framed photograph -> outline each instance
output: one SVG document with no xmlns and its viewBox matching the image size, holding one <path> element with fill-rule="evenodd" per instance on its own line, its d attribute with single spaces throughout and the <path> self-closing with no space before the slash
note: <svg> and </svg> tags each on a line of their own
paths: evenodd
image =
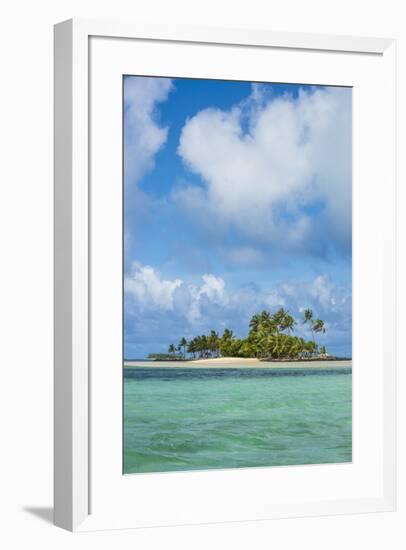
<svg viewBox="0 0 406 550">
<path fill-rule="evenodd" d="M 188 27 L 172 28 L 137 24 L 72 20 L 55 25 L 55 524 L 70 530 L 118 529 L 395 510 L 395 42 L 389 39 L 314 35 Z"/>
</svg>

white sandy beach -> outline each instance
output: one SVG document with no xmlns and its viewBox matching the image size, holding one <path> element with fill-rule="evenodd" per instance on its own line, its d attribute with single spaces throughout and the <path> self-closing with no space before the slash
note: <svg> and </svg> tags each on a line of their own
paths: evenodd
<svg viewBox="0 0 406 550">
<path fill-rule="evenodd" d="M 127 368 L 146 367 L 161 368 L 165 367 L 180 368 L 189 368 L 193 367 L 208 368 L 268 368 L 272 369 L 289 368 L 314 368 L 316 369 L 352 367 L 352 360 L 331 361 L 327 360 L 323 361 L 313 361 L 309 360 L 288 362 L 290 361 L 271 362 L 261 361 L 254 358 L 219 357 L 221 358 L 200 359 L 189 361 L 125 361 L 123 365 Z"/>
<path fill-rule="evenodd" d="M 222 364 L 220 365 L 231 364 L 244 364 L 261 363 L 257 358 L 249 358 L 227 357 L 217 357 L 219 358 L 198 359 L 191 361 L 186 362 L 194 364 L 211 365 L 215 365 Z"/>
</svg>

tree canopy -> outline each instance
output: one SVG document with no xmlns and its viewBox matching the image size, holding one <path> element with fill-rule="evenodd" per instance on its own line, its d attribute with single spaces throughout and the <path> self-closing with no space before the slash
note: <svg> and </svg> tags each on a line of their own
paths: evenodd
<svg viewBox="0 0 406 550">
<path fill-rule="evenodd" d="M 167 359 L 185 360 L 188 355 L 194 358 L 232 357 L 248 358 L 253 357 L 265 360 L 286 360 L 305 359 L 326 356 L 327 352 L 325 346 L 318 346 L 315 339 L 315 334 L 324 334 L 326 330 L 324 321 L 315 317 L 312 309 L 304 309 L 302 323 L 308 326 L 313 337 L 310 341 L 293 334 L 298 323 L 290 313 L 282 307 L 272 314 L 268 311 L 264 310 L 252 316 L 249 322 L 248 333 L 247 337 L 241 339 L 236 337 L 231 329 L 226 328 L 221 336 L 215 330 L 211 330 L 209 334 L 202 334 L 187 340 L 184 336 L 176 346 L 172 342 L 168 348 L 168 354 L 164 354 Z M 163 354 L 151 354 L 150 357 L 157 357 Z"/>
</svg>

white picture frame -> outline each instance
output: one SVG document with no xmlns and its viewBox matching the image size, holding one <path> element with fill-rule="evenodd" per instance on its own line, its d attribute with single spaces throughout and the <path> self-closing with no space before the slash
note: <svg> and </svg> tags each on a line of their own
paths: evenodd
<svg viewBox="0 0 406 550">
<path fill-rule="evenodd" d="M 188 27 L 164 27 L 124 22 L 72 20 L 55 25 L 55 230 L 54 435 L 54 516 L 56 525 L 73 531 L 247 520 L 259 520 L 283 517 L 386 511 L 395 510 L 395 132 L 395 43 L 392 39 L 316 35 Z M 218 54 L 225 51 L 260 52 L 260 56 L 295 54 L 315 69 L 313 76 L 303 77 L 303 68 L 292 58 L 290 71 L 297 71 L 296 83 L 305 78 L 312 84 L 323 73 L 323 84 L 351 84 L 360 79 L 360 93 L 353 107 L 360 112 L 357 131 L 354 135 L 354 203 L 355 267 L 354 294 L 359 287 L 359 301 L 354 303 L 356 349 L 365 352 L 365 359 L 355 353 L 355 364 L 361 365 L 354 381 L 357 402 L 355 439 L 362 430 L 368 433 L 352 464 L 353 474 L 343 465 L 274 468 L 140 475 L 117 478 L 117 456 L 123 451 L 115 446 L 121 431 L 116 413 L 106 418 L 99 405 L 108 390 L 114 391 L 118 375 L 109 383 L 116 351 L 107 349 L 104 372 L 91 376 L 90 364 L 98 354 L 90 342 L 106 330 L 91 313 L 97 302 L 98 286 L 92 276 L 101 256 L 91 252 L 93 243 L 102 227 L 97 225 L 98 214 L 108 203 L 120 204 L 121 194 L 101 196 L 94 188 L 90 193 L 90 181 L 98 169 L 98 160 L 89 161 L 90 151 L 104 151 L 107 143 L 91 132 L 94 117 L 109 104 L 115 92 L 92 95 L 101 78 L 99 50 L 103 56 L 106 74 L 122 75 L 137 56 L 130 49 L 142 45 L 144 65 L 150 62 L 152 74 L 168 62 L 168 71 L 187 76 L 191 49 L 204 66 L 205 50 Z M 376 308 L 386 322 L 363 331 L 361 318 L 368 317 L 368 303 L 361 287 L 370 266 L 369 236 L 364 228 L 376 231 L 375 270 L 367 279 L 372 291 L 379 292 Z M 297 485 L 297 494 L 270 501 L 257 488 L 272 481 L 276 493 L 283 494 L 283 486 Z M 119 174 L 121 147 L 110 143 L 112 156 L 103 162 L 103 174 Z M 367 122 L 373 100 L 378 104 L 375 123 L 380 135 L 368 138 Z M 109 457 L 101 458 L 98 422 L 105 422 Z M 115 255 L 119 265 L 102 280 L 105 289 L 121 270 L 121 248 Z M 105 120 L 118 132 L 117 114 L 122 108 L 121 102 Z M 170 47 L 179 47 L 179 67 L 169 66 Z M 370 397 L 361 385 L 367 372 L 366 361 L 371 367 Z M 369 358 L 365 348 L 368 338 L 374 342 L 376 353 Z M 112 400 L 114 412 L 119 410 L 121 394 Z M 149 48 L 159 47 L 158 60 L 148 54 Z M 365 90 L 375 81 L 376 87 L 369 100 Z M 209 503 L 214 486 L 220 488 L 214 503 Z M 120 226 L 119 216 L 110 229 L 117 233 Z M 373 410 L 375 414 L 369 430 L 367 413 Z M 315 488 L 314 497 L 306 493 L 311 482 Z M 112 338 L 119 342 L 121 325 Z M 378 183 L 385 176 L 384 192 Z M 242 500 L 236 503 L 235 487 Z M 248 70 L 242 65 L 238 78 Z M 361 468 L 366 477 L 360 479 Z"/>
</svg>

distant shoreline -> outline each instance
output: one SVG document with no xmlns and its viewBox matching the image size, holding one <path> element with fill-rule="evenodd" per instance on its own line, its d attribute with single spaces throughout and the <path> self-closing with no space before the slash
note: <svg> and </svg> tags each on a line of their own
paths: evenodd
<svg viewBox="0 0 406 550">
<path fill-rule="evenodd" d="M 312 368 L 314 369 L 352 367 L 352 359 L 311 359 L 288 361 L 285 360 L 279 361 L 274 360 L 270 361 L 265 361 L 254 358 L 223 357 L 225 358 L 217 358 L 176 361 L 162 361 L 124 360 L 124 368 L 194 368 L 192 367 L 227 368 Z"/>
</svg>

